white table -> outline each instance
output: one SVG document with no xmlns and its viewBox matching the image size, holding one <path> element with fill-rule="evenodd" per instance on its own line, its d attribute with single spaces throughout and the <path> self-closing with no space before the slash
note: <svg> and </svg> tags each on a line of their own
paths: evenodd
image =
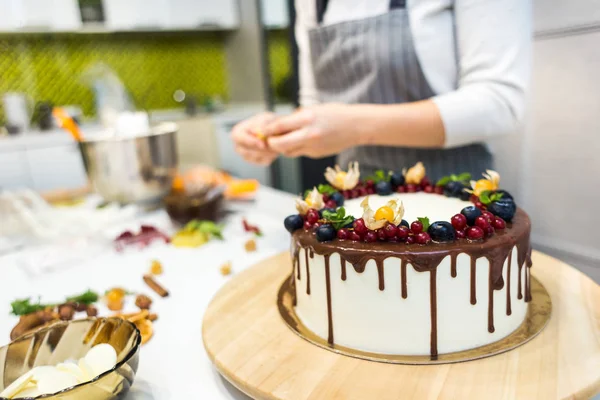
<svg viewBox="0 0 600 400">
<path fill-rule="evenodd" d="M 219 268 L 225 261 L 232 261 L 234 274 L 259 261 L 289 248 L 289 237 L 283 226 L 283 218 L 294 211 L 294 196 L 268 188 L 261 188 L 254 202 L 233 204 L 228 207 L 236 212 L 226 218 L 225 241 L 212 241 L 198 249 L 183 249 L 163 244 L 155 244 L 143 250 L 128 250 L 121 254 L 111 250 L 102 255 L 71 268 L 35 277 L 28 276 L 18 264 L 16 254 L 10 254 L 0 258 L 0 344 L 8 343 L 8 335 L 18 318 L 9 315 L 11 301 L 17 298 L 42 296 L 42 301 L 60 301 L 67 295 L 75 294 L 90 288 L 101 293 L 111 287 L 118 286 L 148 294 L 155 300 L 151 309 L 159 314 L 159 320 L 155 322 L 155 336 L 141 348 L 139 370 L 128 400 L 201 398 L 206 399 L 246 399 L 248 398 L 221 378 L 212 366 L 203 348 L 201 333 L 203 314 L 213 295 L 229 277 L 221 276 Z M 147 272 L 152 259 L 162 261 L 165 273 L 157 279 L 171 292 L 168 298 L 160 299 L 143 284 L 142 275 Z M 244 243 L 253 236 L 242 231 L 241 217 L 259 225 L 265 235 L 257 240 L 258 252 L 246 253 Z M 166 218 L 161 212 L 148 218 Z"/>
</svg>

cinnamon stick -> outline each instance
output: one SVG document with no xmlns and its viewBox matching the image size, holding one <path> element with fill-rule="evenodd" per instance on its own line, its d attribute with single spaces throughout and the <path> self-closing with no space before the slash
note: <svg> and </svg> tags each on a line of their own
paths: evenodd
<svg viewBox="0 0 600 400">
<path fill-rule="evenodd" d="M 163 297 L 167 297 L 169 294 L 169 292 L 155 280 L 153 276 L 149 275 L 144 275 L 143 278 L 144 282 L 155 292 L 160 296 Z"/>
</svg>

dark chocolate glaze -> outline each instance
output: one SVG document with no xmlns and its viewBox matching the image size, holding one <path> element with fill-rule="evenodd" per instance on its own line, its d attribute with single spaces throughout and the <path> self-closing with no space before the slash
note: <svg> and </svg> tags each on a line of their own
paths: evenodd
<svg viewBox="0 0 600 400">
<path fill-rule="evenodd" d="M 342 258 L 341 259 L 341 277 L 342 281 L 345 281 L 347 279 L 346 272 L 346 260 Z"/>
<path fill-rule="evenodd" d="M 305 249 L 305 257 L 306 277 L 306 282 L 307 280 L 306 289 L 306 293 L 310 295 L 310 279 L 309 260 L 309 250 L 307 249 Z M 314 252 L 313 255 L 314 257 Z"/>
<path fill-rule="evenodd" d="M 318 242 L 313 232 L 302 230 L 296 231 L 293 235 L 294 246 L 304 248 L 306 255 L 307 294 L 310 294 L 310 279 L 308 254 L 312 257 L 316 253 L 325 257 L 329 333 L 328 342 L 334 344 L 331 308 L 331 297 L 329 256 L 334 253 L 338 253 L 343 261 L 342 280 L 346 280 L 345 261 L 349 262 L 357 273 L 363 273 L 369 260 L 374 260 L 378 271 L 379 290 L 385 290 L 383 261 L 389 257 L 400 258 L 402 297 L 407 298 L 406 266 L 409 262 L 417 272 L 431 272 L 430 290 L 432 330 L 431 335 L 431 357 L 437 356 L 437 293 L 435 279 L 437 268 L 445 257 L 450 256 L 451 262 L 451 276 L 456 277 L 456 259 L 459 254 L 464 253 L 471 257 L 470 296 L 471 304 L 476 304 L 476 260 L 483 257 L 489 261 L 488 328 L 490 332 L 494 332 L 493 305 L 493 290 L 501 290 L 504 286 L 503 271 L 504 265 L 512 250 L 516 245 L 519 272 L 518 299 L 522 298 L 520 276 L 523 263 L 527 264 L 525 271 L 525 301 L 531 301 L 529 270 L 531 262 L 530 232 L 531 228 L 530 219 L 523 210 L 518 209 L 512 221 L 505 230 L 496 232 L 493 236 L 482 242 L 473 242 L 463 239 L 448 243 L 436 243 L 424 246 L 420 245 L 408 245 L 390 242 L 367 243 L 344 240 L 336 240 L 329 242 Z M 507 314 L 510 307 L 507 303 Z"/>
<path fill-rule="evenodd" d="M 431 322 L 430 345 L 430 354 L 433 359 L 437 359 L 438 354 L 437 343 L 437 269 L 430 269 L 430 306 Z"/>
<path fill-rule="evenodd" d="M 511 290 L 510 283 L 511 275 L 512 253 L 512 249 L 509 253 L 507 263 L 507 290 L 506 311 L 506 315 L 509 315 L 508 316 L 512 314 L 511 303 L 511 295 L 510 288 Z"/>
<path fill-rule="evenodd" d="M 517 297 L 519 300 L 523 298 L 522 291 L 522 280 L 521 276 L 522 272 L 522 265 L 518 265 L 518 290 Z"/>
</svg>

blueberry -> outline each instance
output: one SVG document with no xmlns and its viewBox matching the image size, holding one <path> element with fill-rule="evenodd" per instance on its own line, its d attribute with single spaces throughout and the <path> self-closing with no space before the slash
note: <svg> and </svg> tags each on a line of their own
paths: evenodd
<svg viewBox="0 0 600 400">
<path fill-rule="evenodd" d="M 440 242 L 450 242 L 456 240 L 455 230 L 450 222 L 443 221 L 439 221 L 431 224 L 428 229 L 428 233 L 433 241 Z"/>
<path fill-rule="evenodd" d="M 393 187 L 396 188 L 405 184 L 405 178 L 401 173 L 393 172 L 390 177 L 390 182 Z"/>
<path fill-rule="evenodd" d="M 504 190 L 498 190 L 493 193 L 502 194 L 501 200 L 505 200 L 507 199 L 515 201 L 512 195 L 508 192 Z"/>
<path fill-rule="evenodd" d="M 444 191 L 444 195 L 448 197 L 460 197 L 463 192 L 463 191 L 466 187 L 462 182 L 452 181 L 445 186 Z"/>
<path fill-rule="evenodd" d="M 471 193 L 467 192 L 463 189 L 459 196 L 460 200 L 467 201 L 470 199 L 471 195 Z"/>
<path fill-rule="evenodd" d="M 403 218 L 400 224 L 400 226 L 404 226 L 408 228 L 410 228 L 410 226 L 408 222 L 405 220 Z"/>
<path fill-rule="evenodd" d="M 469 206 L 462 209 L 461 214 L 465 216 L 467 220 L 468 225 L 473 226 L 475 223 L 475 219 L 480 216 L 482 215 L 482 213 L 480 209 L 474 206 Z"/>
<path fill-rule="evenodd" d="M 338 207 L 340 207 L 344 205 L 344 196 L 339 192 L 334 192 L 330 197 L 331 200 L 335 201 Z"/>
<path fill-rule="evenodd" d="M 379 181 L 375 186 L 376 193 L 381 196 L 391 195 L 392 191 L 392 186 L 389 182 L 385 181 Z"/>
<path fill-rule="evenodd" d="M 332 240 L 336 237 L 336 232 L 333 226 L 329 224 L 325 224 L 320 226 L 319 226 L 316 231 L 316 237 L 319 242 L 331 241 Z"/>
<path fill-rule="evenodd" d="M 303 227 L 304 221 L 302 217 L 298 214 L 294 214 L 289 216 L 285 218 L 284 223 L 285 229 L 291 233 Z"/>
<path fill-rule="evenodd" d="M 491 213 L 501 218 L 507 222 L 510 222 L 513 218 L 516 212 L 516 205 L 512 199 L 501 199 L 497 201 L 490 203 L 487 208 Z"/>
</svg>

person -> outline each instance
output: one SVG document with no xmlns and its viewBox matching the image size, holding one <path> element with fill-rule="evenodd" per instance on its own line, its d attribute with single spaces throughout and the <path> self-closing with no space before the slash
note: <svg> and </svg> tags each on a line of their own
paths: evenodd
<svg viewBox="0 0 600 400">
<path fill-rule="evenodd" d="M 278 117 L 270 113 L 259 114 L 235 126 L 232 135 L 237 151 L 249 162 L 268 165 L 280 155 L 291 157 L 304 156 L 316 158 L 337 154 L 339 163 L 344 167 L 351 161 L 359 161 L 363 170 L 385 169 L 398 170 L 421 161 L 426 165 L 429 177 L 436 179 L 451 172 L 469 172 L 475 176 L 492 167 L 492 157 L 485 143 L 493 138 L 518 131 L 524 117 L 530 77 L 532 37 L 531 5 L 529 0 L 295 0 L 297 19 L 295 33 L 299 51 L 300 108 L 292 114 Z"/>
</svg>

